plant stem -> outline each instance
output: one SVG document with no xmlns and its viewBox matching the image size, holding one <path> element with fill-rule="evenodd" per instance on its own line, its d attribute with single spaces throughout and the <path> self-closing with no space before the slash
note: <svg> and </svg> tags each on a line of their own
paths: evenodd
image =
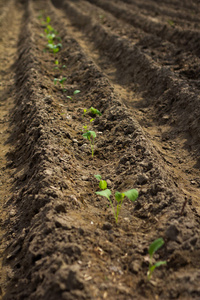
<svg viewBox="0 0 200 300">
<path fill-rule="evenodd" d="M 117 224 L 118 219 L 117 215 L 116 215 L 114 207 L 112 202 L 109 197 L 109 201 L 111 205 L 111 207 L 113 211 L 116 222 Z"/>
</svg>

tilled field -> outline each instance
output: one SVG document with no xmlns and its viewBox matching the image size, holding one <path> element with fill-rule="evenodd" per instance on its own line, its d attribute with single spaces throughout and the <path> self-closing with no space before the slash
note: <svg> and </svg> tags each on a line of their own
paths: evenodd
<svg viewBox="0 0 200 300">
<path fill-rule="evenodd" d="M 200 34 L 200 1 L 178 0 L 58 0 L 0 1 L 0 57 L 0 126 L 1 142 L 0 146 L 1 224 L 1 258 L 0 297 L 5 300 L 29 300 L 147 299 L 200 299 L 200 208 L 199 204 L 200 178 Z M 95 194 L 99 189 L 96 174 L 101 175 L 112 192 L 138 189 L 139 198 L 134 203 L 125 198 L 117 224 L 107 199 Z M 149 262 L 148 246 L 156 239 L 162 237 L 165 243 L 154 256 L 156 261 L 167 261 L 166 265 L 155 269 L 150 281 L 147 277 Z M 85 129 L 96 132 L 94 143 L 94 157 L 92 157 L 89 141 L 82 136 Z M 61 44 L 55 52 L 47 47 L 47 34 L 55 33 L 54 43 Z M 98 109 L 102 115 L 92 115 L 90 107 Z"/>
</svg>

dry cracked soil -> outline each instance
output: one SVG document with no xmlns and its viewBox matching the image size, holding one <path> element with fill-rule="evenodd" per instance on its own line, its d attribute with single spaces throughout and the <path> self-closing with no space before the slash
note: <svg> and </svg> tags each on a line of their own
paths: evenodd
<svg viewBox="0 0 200 300">
<path fill-rule="evenodd" d="M 200 155 L 200 4 L 197 0 L 13 0 L 0 1 L 0 184 L 0 298 L 4 300 L 72 300 L 107 299 L 111 300 L 152 299 L 200 299 Z M 134 203 L 125 198 L 116 224 L 109 200 L 94 193 L 100 189 L 96 174 L 102 175 L 112 193 L 136 188 L 140 196 Z M 157 238 L 163 238 L 164 244 L 155 254 L 154 261 L 167 261 L 166 265 L 156 268 L 149 281 L 147 275 L 149 264 L 148 246 Z M 82 137 L 84 130 L 94 131 L 96 135 L 94 142 L 94 155 L 92 158 L 89 140 Z M 100 110 L 102 116 L 92 114 L 90 107 Z M 111 201 L 116 209 L 115 197 L 111 196 Z"/>
</svg>

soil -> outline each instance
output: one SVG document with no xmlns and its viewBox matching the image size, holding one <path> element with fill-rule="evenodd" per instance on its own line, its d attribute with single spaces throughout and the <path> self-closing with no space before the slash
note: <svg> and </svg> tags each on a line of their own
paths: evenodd
<svg viewBox="0 0 200 300">
<path fill-rule="evenodd" d="M 1 255 L 0 298 L 6 300 L 28 300 L 139 299 L 200 299 L 200 195 L 200 65 L 199 0 L 162 0 L 52 0 L 6 1 L 0 0 L 0 50 L 1 54 L 0 69 L 0 167 Z M 140 193 L 135 203 L 125 198 L 117 224 L 107 199 L 95 194 L 99 189 L 96 174 L 103 176 L 113 194 L 135 188 Z M 165 245 L 156 252 L 154 261 L 167 261 L 166 265 L 156 268 L 150 281 L 147 277 L 149 262 L 148 248 L 153 241 L 162 236 Z M 49 24 L 57 31 L 56 42 L 62 44 L 61 50 L 54 54 L 48 51 L 45 30 Z M 95 131 L 94 148 L 94 157 L 92 157 L 89 141 L 82 136 L 86 124 L 89 130 Z M 103 115 L 83 114 L 91 107 L 98 109 Z M 63 84 L 55 83 L 54 78 L 62 79 L 66 78 Z M 74 95 L 75 90 L 81 91 Z"/>
</svg>

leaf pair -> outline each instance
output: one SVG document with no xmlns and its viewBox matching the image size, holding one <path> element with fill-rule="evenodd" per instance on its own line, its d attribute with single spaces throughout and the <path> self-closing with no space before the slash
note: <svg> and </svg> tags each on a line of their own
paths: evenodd
<svg viewBox="0 0 200 300">
<path fill-rule="evenodd" d="M 103 190 L 107 189 L 107 183 L 104 179 L 103 181 L 101 175 L 94 175 L 94 176 L 98 181 L 99 179 L 99 187 L 102 191 Z"/>
<path fill-rule="evenodd" d="M 89 140 L 91 148 L 92 154 L 92 158 L 94 155 L 94 140 L 96 137 L 96 133 L 93 131 L 88 131 L 86 132 L 82 135 L 84 138 L 85 138 Z"/>
<path fill-rule="evenodd" d="M 118 222 L 118 218 L 123 202 L 125 197 L 126 197 L 130 200 L 134 202 L 138 197 L 138 191 L 134 189 L 129 190 L 125 192 L 121 193 L 117 191 L 115 193 L 115 199 L 117 203 L 116 210 L 115 209 L 111 200 L 110 197 L 112 194 L 112 193 L 109 188 L 108 190 L 107 188 L 101 191 L 96 192 L 96 194 L 107 198 L 109 200 L 115 219 L 116 223 Z M 96 176 L 95 177 L 98 179 Z M 107 183 L 106 184 L 107 186 Z"/>
<path fill-rule="evenodd" d="M 155 262 L 157 263 L 153 264 L 153 256 L 155 252 L 163 246 L 164 242 L 163 238 L 159 238 L 155 240 L 150 246 L 148 251 L 149 253 L 150 258 L 149 265 L 149 269 L 147 274 L 148 278 L 148 280 L 150 280 L 153 272 L 155 269 L 156 268 L 162 265 L 164 265 L 168 262 L 164 261 Z"/>
</svg>

